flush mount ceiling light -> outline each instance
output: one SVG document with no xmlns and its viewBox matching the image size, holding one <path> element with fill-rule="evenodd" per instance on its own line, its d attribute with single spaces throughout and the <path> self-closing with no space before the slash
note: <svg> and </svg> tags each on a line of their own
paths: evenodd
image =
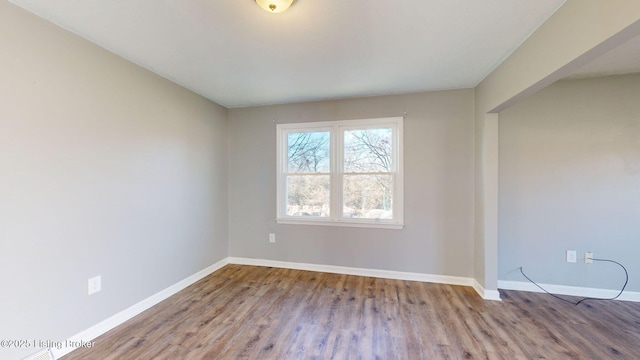
<svg viewBox="0 0 640 360">
<path fill-rule="evenodd" d="M 266 11 L 272 13 L 279 13 L 283 12 L 289 8 L 295 0 L 256 0 L 257 4 L 261 7 Z"/>
</svg>

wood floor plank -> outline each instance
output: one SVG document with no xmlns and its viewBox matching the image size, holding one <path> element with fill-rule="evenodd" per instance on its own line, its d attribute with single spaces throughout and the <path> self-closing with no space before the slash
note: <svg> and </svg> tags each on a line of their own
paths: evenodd
<svg viewBox="0 0 640 360">
<path fill-rule="evenodd" d="M 469 287 L 252 266 L 228 265 L 94 340 L 95 348 L 79 349 L 65 356 L 63 360 L 93 359 L 188 360 L 215 359 L 532 359 L 640 359 L 640 304 L 620 301 L 588 301 L 574 307 L 545 295 L 513 291 L 501 291 L 502 302 L 484 301 Z"/>
</svg>

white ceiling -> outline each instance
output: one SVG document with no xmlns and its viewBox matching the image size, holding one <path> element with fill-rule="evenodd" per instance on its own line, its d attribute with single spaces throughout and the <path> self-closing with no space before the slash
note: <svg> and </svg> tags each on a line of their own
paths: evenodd
<svg viewBox="0 0 640 360">
<path fill-rule="evenodd" d="M 10 0 L 15 3 L 123 57 L 227 107 L 234 107 L 410 92 L 474 87 L 483 79 L 566 1 L 559 0 L 297 0 L 286 13 L 268 14 L 252 0 Z"/>
</svg>

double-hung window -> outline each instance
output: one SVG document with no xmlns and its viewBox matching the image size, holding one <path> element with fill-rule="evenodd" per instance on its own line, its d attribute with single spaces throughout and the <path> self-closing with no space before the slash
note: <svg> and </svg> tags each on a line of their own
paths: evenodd
<svg viewBox="0 0 640 360">
<path fill-rule="evenodd" d="M 403 228 L 402 129 L 403 117 L 391 118 L 287 124 L 277 125 L 278 160 L 277 169 L 277 223 L 336 225 L 393 228 Z"/>
</svg>

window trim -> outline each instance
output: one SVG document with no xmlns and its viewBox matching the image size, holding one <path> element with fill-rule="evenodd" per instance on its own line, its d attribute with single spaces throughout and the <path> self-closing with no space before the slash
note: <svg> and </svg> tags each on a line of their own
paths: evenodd
<svg viewBox="0 0 640 360">
<path fill-rule="evenodd" d="M 403 117 L 389 117 L 368 119 L 294 123 L 276 125 L 277 158 L 276 175 L 277 188 L 276 192 L 277 212 L 276 223 L 281 224 L 314 225 L 397 229 L 402 229 L 404 225 L 403 200 Z M 344 156 L 344 130 L 391 127 L 393 132 L 393 159 L 394 169 L 390 173 L 394 179 L 392 211 L 394 218 L 390 220 L 380 219 L 342 218 L 343 207 L 342 200 L 342 187 Z M 293 132 L 310 132 L 313 131 L 330 131 L 330 216 L 322 218 L 318 217 L 295 217 L 286 215 L 287 203 L 286 192 L 287 146 L 287 134 Z"/>
</svg>

